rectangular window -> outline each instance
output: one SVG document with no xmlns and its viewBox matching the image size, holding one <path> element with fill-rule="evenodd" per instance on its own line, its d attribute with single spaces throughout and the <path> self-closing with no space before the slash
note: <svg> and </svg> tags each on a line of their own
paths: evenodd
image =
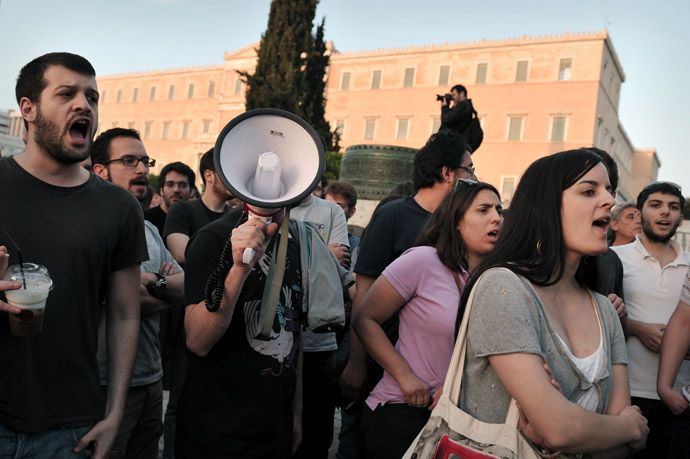
<svg viewBox="0 0 690 459">
<path fill-rule="evenodd" d="M 138 96 L 139 88 L 135 88 L 133 89 L 132 100 L 133 102 L 137 102 L 138 98 Z"/>
<path fill-rule="evenodd" d="M 163 128 L 162 139 L 166 140 L 167 139 L 168 139 L 170 125 L 170 121 L 167 121 L 163 123 Z"/>
<path fill-rule="evenodd" d="M 446 86 L 449 84 L 450 66 L 448 65 L 443 65 L 439 67 L 439 76 L 438 85 L 441 86 Z"/>
<path fill-rule="evenodd" d="M 150 95 L 149 99 L 150 101 L 154 101 L 156 97 L 156 87 L 154 86 L 150 88 Z"/>
<path fill-rule="evenodd" d="M 408 137 L 409 119 L 398 119 L 397 122 L 397 129 L 396 140 L 407 140 Z"/>
<path fill-rule="evenodd" d="M 413 87 L 414 85 L 415 73 L 415 68 L 411 67 L 413 68 L 407 68 L 405 69 L 404 82 L 403 87 Z"/>
<path fill-rule="evenodd" d="M 135 128 L 135 124 L 137 123 L 133 122 L 129 122 L 128 125 L 128 129 L 133 129 Z"/>
<path fill-rule="evenodd" d="M 509 117 L 509 126 L 508 139 L 506 140 L 513 141 L 520 141 L 521 139 L 522 131 L 523 117 Z"/>
<path fill-rule="evenodd" d="M 113 128 L 117 128 L 119 126 L 119 122 L 115 121 L 111 123 L 111 127 Z"/>
<path fill-rule="evenodd" d="M 568 81 L 571 79 L 572 59 L 570 58 L 565 58 L 560 60 L 558 81 Z"/>
<path fill-rule="evenodd" d="M 527 60 L 517 61 L 516 79 L 514 80 L 517 82 L 523 82 L 527 81 L 528 71 L 528 62 Z"/>
<path fill-rule="evenodd" d="M 234 94 L 237 95 L 241 94 L 243 84 L 242 79 L 238 77 L 235 82 L 234 90 Z"/>
<path fill-rule="evenodd" d="M 350 86 L 351 72 L 343 72 L 341 76 L 341 82 L 340 89 L 343 90 L 349 90 Z"/>
<path fill-rule="evenodd" d="M 119 103 L 121 100 L 121 95 L 122 91 L 121 89 L 117 89 L 116 96 L 116 103 Z"/>
<path fill-rule="evenodd" d="M 501 189 L 500 191 L 502 200 L 510 202 L 512 199 L 514 193 L 516 182 L 516 176 L 503 176 L 501 179 Z"/>
<path fill-rule="evenodd" d="M 182 130 L 181 139 L 187 139 L 188 137 L 188 132 L 190 121 L 184 121 L 183 123 Z"/>
<path fill-rule="evenodd" d="M 372 73 L 371 89 L 379 89 L 381 86 L 381 79 L 382 71 L 380 70 L 374 70 Z"/>
<path fill-rule="evenodd" d="M 215 94 L 215 87 L 216 83 L 214 80 L 210 80 L 209 83 L 208 96 L 209 98 L 213 98 Z"/>
<path fill-rule="evenodd" d="M 170 85 L 168 95 L 168 100 L 172 100 L 174 99 L 175 89 L 175 85 Z"/>
<path fill-rule="evenodd" d="M 149 139 L 151 131 L 152 123 L 151 121 L 147 121 L 145 124 L 144 139 Z"/>
<path fill-rule="evenodd" d="M 342 139 L 344 135 L 345 124 L 345 120 L 336 120 L 335 125 L 335 127 L 334 131 L 339 135 L 340 139 Z"/>
<path fill-rule="evenodd" d="M 366 122 L 364 138 L 368 140 L 370 140 L 374 139 L 376 123 L 376 119 L 367 119 Z"/>
<path fill-rule="evenodd" d="M 477 63 L 476 78 L 475 83 L 478 84 L 485 84 L 487 80 L 488 63 L 480 63 L 478 65 Z"/>
<path fill-rule="evenodd" d="M 99 100 L 99 103 L 105 103 L 106 93 L 106 92 L 104 89 L 101 93 Z"/>
<path fill-rule="evenodd" d="M 194 83 L 190 83 L 188 87 L 188 92 L 187 97 L 188 99 L 192 99 L 194 96 L 195 85 Z"/>
<path fill-rule="evenodd" d="M 441 119 L 439 118 L 434 118 L 432 121 L 432 129 L 431 134 L 436 134 L 439 130 L 441 126 Z"/>
<path fill-rule="evenodd" d="M 551 142 L 563 142 L 565 138 L 566 116 L 552 116 L 551 137 Z"/>
<path fill-rule="evenodd" d="M 203 121 L 203 125 L 202 132 L 204 133 L 208 133 L 210 130 L 210 126 L 211 122 L 209 121 Z"/>
</svg>

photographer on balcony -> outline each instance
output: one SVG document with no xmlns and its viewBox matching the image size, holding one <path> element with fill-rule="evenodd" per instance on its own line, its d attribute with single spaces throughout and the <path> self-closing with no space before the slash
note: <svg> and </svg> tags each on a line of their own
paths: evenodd
<svg viewBox="0 0 690 459">
<path fill-rule="evenodd" d="M 451 88 L 450 94 L 441 95 L 437 95 L 437 100 L 441 102 L 441 125 L 440 130 L 448 129 L 453 130 L 460 134 L 468 143 L 472 149 L 472 152 L 476 151 L 483 139 L 483 133 L 477 117 L 477 113 L 472 104 L 472 100 L 467 98 L 467 89 L 462 85 L 456 85 Z M 453 102 L 452 109 L 449 103 Z"/>
</svg>

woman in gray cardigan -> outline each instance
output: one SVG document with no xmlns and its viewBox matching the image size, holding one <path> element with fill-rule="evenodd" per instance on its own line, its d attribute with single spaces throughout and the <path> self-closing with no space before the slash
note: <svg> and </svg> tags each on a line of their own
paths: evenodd
<svg viewBox="0 0 690 459">
<path fill-rule="evenodd" d="M 472 286 L 477 283 L 468 330 L 468 345 L 461 408 L 477 418 L 489 423 L 504 423 L 512 397 L 516 400 L 528 422 L 520 426 L 530 440 L 552 450 L 571 453 L 601 453 L 607 457 L 623 457 L 644 446 L 648 431 L 646 420 L 630 402 L 625 341 L 615 310 L 608 300 L 591 289 L 596 279 L 596 264 L 588 259 L 607 250 L 606 234 L 614 201 L 606 168 L 597 155 L 585 149 L 563 152 L 539 159 L 530 166 L 523 176 L 512 201 L 501 236 L 494 251 L 484 259 L 463 298 L 464 305 Z M 541 366 L 547 361 L 563 391 L 554 388 Z"/>
</svg>

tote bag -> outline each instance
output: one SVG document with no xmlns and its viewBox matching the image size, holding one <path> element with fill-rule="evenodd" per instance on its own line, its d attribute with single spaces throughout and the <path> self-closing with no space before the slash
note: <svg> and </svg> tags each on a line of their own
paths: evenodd
<svg viewBox="0 0 690 459">
<path fill-rule="evenodd" d="M 540 458 L 527 439 L 523 437 L 518 428 L 519 414 L 515 400 L 511 401 L 505 424 L 492 424 L 483 422 L 462 411 L 458 406 L 461 392 L 461 386 L 467 346 L 467 331 L 472 303 L 478 281 L 470 293 L 441 396 L 427 423 L 404 455 L 403 459 L 434 459 L 449 458 L 451 454 L 462 459 L 489 458 L 522 459 L 536 459 Z"/>
</svg>

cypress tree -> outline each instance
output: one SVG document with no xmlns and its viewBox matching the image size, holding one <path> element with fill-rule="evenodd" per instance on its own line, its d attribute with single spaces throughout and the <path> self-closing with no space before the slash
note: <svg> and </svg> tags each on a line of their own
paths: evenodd
<svg viewBox="0 0 690 459">
<path fill-rule="evenodd" d="M 327 150 L 337 146 L 337 139 L 330 131 L 330 127 L 325 118 L 325 84 L 324 77 L 329 61 L 324 40 L 324 22 L 317 28 L 316 37 L 312 35 L 313 22 L 318 0 L 272 0 L 267 28 L 263 35 L 257 53 L 258 57 L 256 69 L 253 75 L 243 72 L 239 72 L 247 84 L 246 99 L 246 110 L 266 107 L 282 109 L 297 114 L 314 127 L 324 140 Z"/>
</svg>

